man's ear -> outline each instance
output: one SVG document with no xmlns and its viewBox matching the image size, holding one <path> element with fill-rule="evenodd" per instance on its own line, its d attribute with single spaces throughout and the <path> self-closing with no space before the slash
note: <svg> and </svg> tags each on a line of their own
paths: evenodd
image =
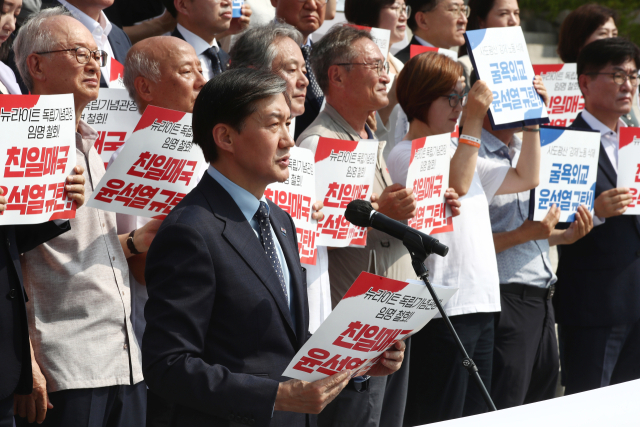
<svg viewBox="0 0 640 427">
<path fill-rule="evenodd" d="M 182 14 L 187 15 L 189 14 L 189 9 L 186 4 L 189 0 L 173 0 L 175 9 L 178 14 Z"/>
<path fill-rule="evenodd" d="M 220 153 L 221 151 L 226 153 L 233 154 L 235 150 L 234 142 L 235 136 L 238 132 L 230 126 L 226 124 L 218 123 L 212 130 L 212 135 L 215 143 Z"/>
<path fill-rule="evenodd" d="M 39 55 L 32 53 L 27 57 L 26 61 L 29 73 L 33 81 L 38 81 L 42 82 L 46 81 L 46 76 L 43 67 L 43 58 Z"/>
<path fill-rule="evenodd" d="M 587 97 L 589 92 L 588 83 L 592 80 L 591 76 L 589 76 L 585 74 L 578 75 L 578 79 L 579 87 L 584 97 Z"/>
<path fill-rule="evenodd" d="M 329 86 L 344 87 L 345 83 L 345 73 L 348 72 L 345 66 L 331 65 L 328 70 Z"/>
<path fill-rule="evenodd" d="M 416 24 L 419 28 L 423 30 L 428 31 L 430 27 L 427 17 L 426 13 L 425 13 L 421 11 L 415 13 L 415 17 L 414 17 Z"/>
<path fill-rule="evenodd" d="M 142 76 L 138 76 L 134 81 L 134 86 L 139 97 L 147 103 L 151 103 L 153 100 L 153 96 L 148 79 Z"/>
</svg>

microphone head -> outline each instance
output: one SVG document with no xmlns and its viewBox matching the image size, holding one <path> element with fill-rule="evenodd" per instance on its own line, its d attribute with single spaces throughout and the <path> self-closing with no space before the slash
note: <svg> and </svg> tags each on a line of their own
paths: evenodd
<svg viewBox="0 0 640 427">
<path fill-rule="evenodd" d="M 373 208 L 370 202 L 363 200 L 357 199 L 350 202 L 347 207 L 345 213 L 345 217 L 348 221 L 357 226 L 362 227 L 370 227 L 370 219 Z"/>
</svg>

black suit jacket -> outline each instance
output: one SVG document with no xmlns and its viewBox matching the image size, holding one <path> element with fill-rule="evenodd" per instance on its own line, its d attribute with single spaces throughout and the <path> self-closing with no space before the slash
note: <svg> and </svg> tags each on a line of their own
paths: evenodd
<svg viewBox="0 0 640 427">
<path fill-rule="evenodd" d="M 306 95 L 305 100 L 305 110 L 303 114 L 297 117 L 296 117 L 294 133 L 294 140 L 297 140 L 298 138 L 309 126 L 317 117 L 320 112 L 322 101 L 318 101 L 318 100 L 314 95 L 310 87 L 307 87 Z"/>
<path fill-rule="evenodd" d="M 220 47 L 219 48 L 218 55 L 220 59 L 221 66 L 222 72 L 226 71 L 229 65 L 230 60 L 230 56 Z M 172 32 L 172 34 L 171 35 L 180 39 L 186 41 L 184 37 L 177 28 Z M 195 52 L 200 56 L 201 52 Z"/>
<path fill-rule="evenodd" d="M 23 281 L 20 263 L 20 254 L 28 251 L 70 229 L 68 221 L 61 228 L 51 221 L 46 223 L 34 225 L 0 226 L 0 401 L 14 393 L 21 394 L 29 394 L 32 390 L 32 376 L 28 329 L 25 304 L 27 300 L 23 285 Z"/>
<path fill-rule="evenodd" d="M 398 59 L 404 64 L 409 61 L 410 57 L 410 49 L 411 45 L 421 45 L 421 43 L 413 36 L 410 42 L 406 47 L 399 51 L 398 52 L 395 56 Z"/>
<path fill-rule="evenodd" d="M 280 375 L 308 338 L 308 306 L 306 288 L 306 275 L 300 264 L 297 248 L 296 229 L 290 216 L 269 201 L 272 226 L 283 250 L 291 278 L 291 304 L 296 318 L 293 322 L 278 278 L 253 230 L 232 197 L 206 172 L 201 181 L 165 219 L 148 253 L 145 274 L 149 299 L 145 308 L 146 328 L 142 343 L 143 369 L 146 383 L 151 391 L 175 406 L 172 425 L 196 427 L 227 426 L 241 424 L 260 426 L 305 426 L 306 415 L 272 410 L 279 382 L 287 380 Z"/>
<path fill-rule="evenodd" d="M 623 215 L 606 219 L 604 224 L 594 227 L 590 233 L 572 245 L 559 246 L 560 256 L 557 274 L 558 280 L 554 302 L 557 323 L 576 326 L 591 327 L 602 327 L 634 322 L 640 317 L 640 224 L 638 216 Z M 617 187 L 617 175 L 602 145 L 600 149 L 595 196 L 596 198 L 604 191 Z M 579 113 L 571 128 L 582 129 L 591 129 Z"/>
</svg>

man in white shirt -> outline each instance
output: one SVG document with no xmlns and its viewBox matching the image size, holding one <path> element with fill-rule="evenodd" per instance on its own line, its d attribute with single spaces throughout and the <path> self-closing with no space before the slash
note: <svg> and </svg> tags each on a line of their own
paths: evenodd
<svg viewBox="0 0 640 427">
<path fill-rule="evenodd" d="M 410 59 L 410 45 L 420 45 L 445 49 L 449 49 L 455 46 L 462 46 L 465 42 L 464 35 L 470 10 L 463 0 L 409 0 L 405 3 L 411 7 L 412 12 L 408 19 L 407 23 L 414 35 L 409 45 L 396 54 L 396 58 L 405 63 Z"/>
<path fill-rule="evenodd" d="M 204 77 L 208 80 L 226 71 L 229 61 L 229 55 L 218 46 L 215 36 L 226 31 L 230 28 L 232 16 L 232 0 L 174 0 L 174 6 L 177 13 L 176 17 L 178 24 L 172 35 L 186 41 L 194 48 L 201 62 Z"/>
<path fill-rule="evenodd" d="M 619 128 L 625 124 L 619 119 L 630 111 L 638 85 L 638 66 L 640 62 L 640 48 L 623 38 L 609 38 L 590 43 L 580 53 L 577 64 L 578 81 L 585 100 L 585 107 L 570 127 L 600 131 L 601 138 L 594 206 L 594 228 L 587 236 L 572 245 L 561 245 L 554 304 L 559 331 L 563 380 L 566 387 L 565 394 L 571 394 L 640 378 L 640 368 L 637 362 L 640 357 L 640 216 L 623 215 L 633 198 L 627 188 L 617 188 Z"/>
</svg>

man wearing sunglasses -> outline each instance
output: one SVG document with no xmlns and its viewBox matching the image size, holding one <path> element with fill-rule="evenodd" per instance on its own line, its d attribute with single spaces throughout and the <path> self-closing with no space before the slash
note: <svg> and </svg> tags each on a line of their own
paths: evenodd
<svg viewBox="0 0 640 427">
<path fill-rule="evenodd" d="M 145 426 L 146 390 L 143 381 L 140 352 L 131 322 L 131 295 L 127 259 L 138 252 L 146 252 L 161 221 L 150 222 L 131 234 L 117 235 L 115 214 L 84 206 L 77 210 L 75 218 L 70 220 L 71 230 L 24 254 L 21 258 L 25 289 L 29 298 L 27 313 L 34 358 L 46 380 L 46 390 L 49 394 L 38 402 L 46 415 L 43 426 Z M 73 93 L 75 107 L 77 164 L 83 167 L 88 199 L 105 172 L 104 165 L 93 145 L 99 134 L 79 118 L 86 105 L 98 97 L 101 65 L 104 65 L 105 53 L 98 49 L 91 33 L 63 7 L 41 11 L 23 26 L 14 43 L 18 69 L 30 92 L 37 95 Z M 17 414 L 24 416 L 26 406 L 33 406 L 32 402 L 21 400 L 16 403 Z"/>
<path fill-rule="evenodd" d="M 633 198 L 628 188 L 617 188 L 619 135 L 621 127 L 625 126 L 620 117 L 629 113 L 637 92 L 640 51 L 636 45 L 622 38 L 609 38 L 596 41 L 585 46 L 580 53 L 577 62 L 578 81 L 585 101 L 585 107 L 572 124 L 574 128 L 600 131 L 601 138 L 594 206 L 594 227 L 590 234 L 572 245 L 559 247 L 561 254 L 557 272 L 557 290 L 554 300 L 560 340 L 562 370 L 566 395 L 640 378 L 640 294 L 640 217 L 624 214 Z"/>
<path fill-rule="evenodd" d="M 397 53 L 395 57 L 405 63 L 410 59 L 410 45 L 420 45 L 445 49 L 449 49 L 455 46 L 462 46 L 465 42 L 463 35 L 466 29 L 467 19 L 470 13 L 469 7 L 465 5 L 463 0 L 407 0 L 407 5 L 412 14 L 408 16 L 407 23 L 414 35 L 409 45 Z"/>
</svg>

